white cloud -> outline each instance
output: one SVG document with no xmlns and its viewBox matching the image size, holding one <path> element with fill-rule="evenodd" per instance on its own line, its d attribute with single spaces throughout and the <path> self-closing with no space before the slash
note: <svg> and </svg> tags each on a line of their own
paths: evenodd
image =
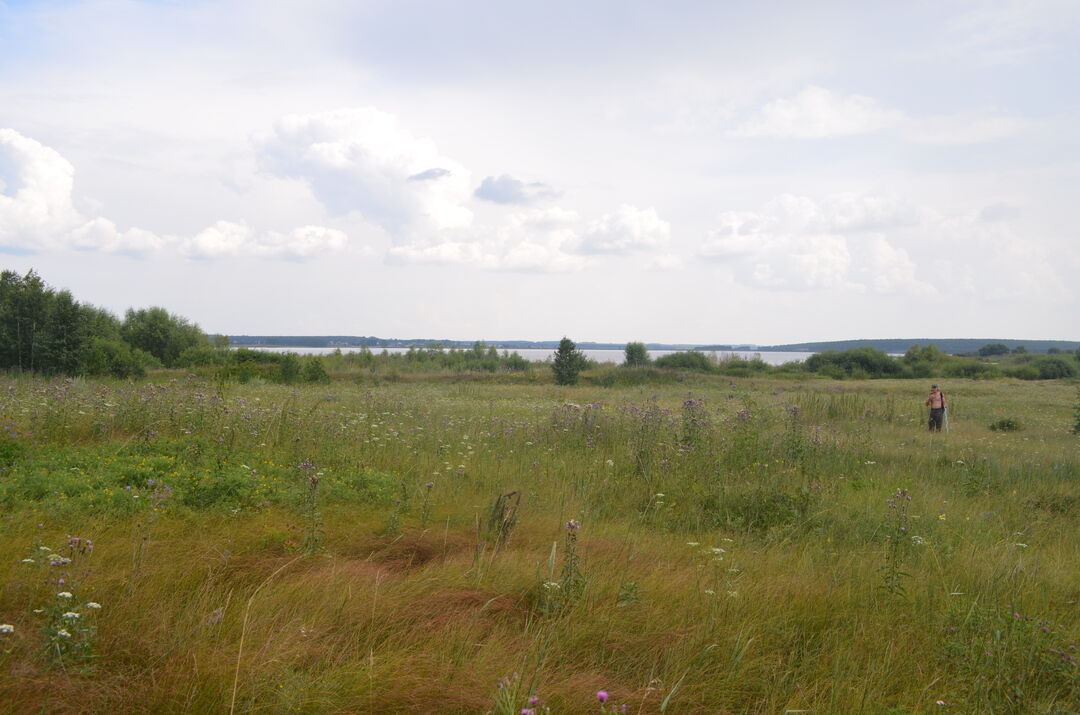
<svg viewBox="0 0 1080 715">
<path fill-rule="evenodd" d="M 892 198 L 843 194 L 818 202 L 806 197 L 783 195 L 766 204 L 761 212 L 726 212 L 720 216 L 717 228 L 709 232 L 699 252 L 702 257 L 726 263 L 737 281 L 764 288 L 794 290 L 844 289 L 859 292 L 870 290 L 879 293 L 932 293 L 934 288 L 916 276 L 916 266 L 905 251 L 891 244 L 884 234 L 873 231 L 887 228 L 900 229 L 917 223 L 921 213 Z"/>
<path fill-rule="evenodd" d="M 0 129 L 0 247 L 22 251 L 43 252 L 73 250 L 142 255 L 161 252 L 175 246 L 184 255 L 200 258 L 241 255 L 303 259 L 345 248 L 349 240 L 343 231 L 315 225 L 304 226 L 285 233 L 271 231 L 257 233 L 244 223 L 219 221 L 186 239 L 164 236 L 136 227 L 120 230 L 112 220 L 102 216 L 87 218 L 76 207 L 73 199 L 74 167 L 59 153 L 11 129 Z M 85 200 L 83 204 L 91 209 L 100 209 L 97 201 Z"/>
<path fill-rule="evenodd" d="M 872 98 L 856 94 L 842 95 L 825 88 L 812 85 L 805 88 L 792 98 L 777 99 L 763 106 L 758 112 L 731 133 L 737 137 L 772 137 L 786 139 L 810 139 L 869 133 L 894 127 L 904 122 L 904 115 L 899 111 L 883 108 Z"/>
<path fill-rule="evenodd" d="M 172 239 L 159 236 L 149 231 L 137 228 L 120 231 L 112 221 L 101 217 L 97 217 L 72 230 L 68 236 L 68 242 L 71 247 L 86 250 L 95 250 L 113 253 L 140 254 L 162 250 L 171 243 Z"/>
<path fill-rule="evenodd" d="M 302 179 L 308 183 L 317 199 L 333 213 L 344 214 L 355 211 L 394 234 L 402 235 L 412 231 L 465 227 L 472 223 L 472 212 L 464 205 L 471 194 L 470 173 L 457 162 L 440 154 L 432 140 L 415 136 L 400 126 L 395 116 L 371 107 L 342 109 L 326 113 L 289 115 L 275 123 L 272 133 L 260 141 L 259 151 L 265 167 L 276 175 Z"/>
<path fill-rule="evenodd" d="M 578 240 L 580 220 L 575 212 L 555 207 L 511 214 L 501 226 L 444 232 L 425 242 L 417 242 L 391 247 L 388 256 L 398 261 L 416 263 L 467 264 L 487 269 L 534 272 L 560 272 L 581 270 L 586 264 L 583 258 L 572 253 L 569 248 Z"/>
<path fill-rule="evenodd" d="M 476 197 L 499 204 L 528 204 L 547 199 L 557 198 L 559 193 L 548 185 L 541 182 L 526 182 L 506 174 L 497 177 L 491 176 L 485 177 L 474 193 Z"/>
<path fill-rule="evenodd" d="M 183 242 L 180 252 L 195 258 L 214 258 L 228 256 L 253 256 L 304 259 L 331 252 L 336 252 L 346 248 L 348 241 L 346 234 L 339 230 L 314 225 L 297 228 L 287 234 L 275 232 L 257 233 L 245 224 L 226 221 L 219 221 Z"/>
<path fill-rule="evenodd" d="M 655 209 L 641 209 L 623 204 L 614 212 L 586 223 L 576 212 L 557 207 L 512 213 L 497 225 L 439 232 L 390 248 L 390 258 L 403 262 L 469 264 L 488 269 L 536 272 L 558 272 L 577 271 L 588 265 L 590 256 L 601 254 L 620 255 L 652 251 L 666 245 L 671 227 L 657 215 Z"/>
<path fill-rule="evenodd" d="M 29 250 L 40 250 L 53 246 L 61 236 L 79 224 L 81 218 L 72 204 L 74 167 L 56 151 L 11 129 L 0 129 L 0 180 L 3 184 L 0 194 L 0 245 L 10 248 Z"/>
<path fill-rule="evenodd" d="M 615 211 L 589 223 L 576 250 L 584 254 L 625 254 L 636 251 L 656 249 L 666 245 L 670 237 L 670 225 L 661 219 L 654 208 L 640 209 L 624 204 Z"/>
</svg>

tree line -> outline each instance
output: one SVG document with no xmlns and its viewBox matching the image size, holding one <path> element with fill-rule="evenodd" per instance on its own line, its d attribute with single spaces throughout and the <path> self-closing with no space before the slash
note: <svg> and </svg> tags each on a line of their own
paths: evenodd
<svg viewBox="0 0 1080 715">
<path fill-rule="evenodd" d="M 53 290 L 33 269 L 24 275 L 5 269 L 0 275 L 0 369 L 54 375 L 109 375 L 117 377 L 141 376 L 150 368 L 178 366 L 186 352 L 212 347 L 212 343 L 198 326 L 159 307 L 127 310 L 122 320 L 107 310 L 77 301 L 68 290 Z"/>
</svg>

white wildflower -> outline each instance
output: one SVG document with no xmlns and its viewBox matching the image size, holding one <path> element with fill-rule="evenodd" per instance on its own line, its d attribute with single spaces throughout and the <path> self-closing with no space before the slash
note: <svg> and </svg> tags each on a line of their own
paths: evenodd
<svg viewBox="0 0 1080 715">
<path fill-rule="evenodd" d="M 62 617 L 66 619 L 72 620 L 76 620 L 80 618 L 80 614 L 76 612 L 70 611 L 63 614 Z"/>
<path fill-rule="evenodd" d="M 102 606 L 99 603 L 95 602 L 89 602 L 85 604 L 85 607 L 92 609 L 101 609 Z"/>
<path fill-rule="evenodd" d="M 35 563 L 34 559 L 26 558 L 21 560 L 21 563 L 26 563 L 31 564 Z"/>
<path fill-rule="evenodd" d="M 60 592 L 55 595 L 59 598 L 72 598 L 72 594 L 69 592 L 64 591 L 66 592 Z"/>
<path fill-rule="evenodd" d="M 0 633 L 5 634 L 10 634 L 14 633 L 14 626 L 10 624 L 0 624 Z"/>
<path fill-rule="evenodd" d="M 57 636 L 65 638 L 70 638 L 71 634 L 67 631 L 65 629 L 61 629 L 57 631 Z"/>
</svg>

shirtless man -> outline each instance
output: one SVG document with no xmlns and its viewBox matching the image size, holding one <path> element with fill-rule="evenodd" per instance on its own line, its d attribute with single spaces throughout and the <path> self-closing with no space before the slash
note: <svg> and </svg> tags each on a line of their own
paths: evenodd
<svg viewBox="0 0 1080 715">
<path fill-rule="evenodd" d="M 930 395 L 924 403 L 930 407 L 929 418 L 929 430 L 941 432 L 945 410 L 947 406 L 945 397 L 936 384 L 932 385 Z"/>
</svg>

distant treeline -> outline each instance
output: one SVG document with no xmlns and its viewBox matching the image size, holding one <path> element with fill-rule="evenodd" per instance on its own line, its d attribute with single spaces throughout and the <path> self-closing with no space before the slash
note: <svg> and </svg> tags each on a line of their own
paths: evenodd
<svg viewBox="0 0 1080 715">
<path fill-rule="evenodd" d="M 1019 349 L 1031 353 L 1049 353 L 1053 351 L 1072 352 L 1080 348 L 1080 342 L 1073 341 L 997 339 L 979 339 L 957 338 L 935 339 L 920 338 L 918 339 L 867 339 L 840 341 L 812 342 L 758 347 L 763 351 L 789 352 L 796 351 L 806 352 L 843 351 L 865 348 L 870 348 L 892 354 L 902 354 L 914 345 L 923 348 L 931 346 L 942 352 L 954 355 L 968 355 L 977 353 L 980 349 L 989 344 L 1004 345 L 1007 353 Z M 715 348 L 700 348 L 705 351 Z"/>
<path fill-rule="evenodd" d="M 318 348 L 350 348 L 365 347 L 377 349 L 386 348 L 400 348 L 437 349 L 443 348 L 470 349 L 475 345 L 475 341 L 467 341 L 443 339 L 398 339 L 369 336 L 289 336 L 229 335 L 228 339 L 231 345 L 239 347 L 295 347 Z M 559 344 L 559 340 L 545 341 L 506 340 L 502 341 L 482 341 L 485 345 L 503 349 L 556 349 Z M 580 342 L 575 345 L 580 349 L 603 350 L 622 350 L 626 343 Z M 675 350 L 700 349 L 691 344 L 674 344 L 650 343 L 646 347 L 655 350 Z M 750 346 L 723 346 L 709 350 L 747 350 Z"/>
</svg>

